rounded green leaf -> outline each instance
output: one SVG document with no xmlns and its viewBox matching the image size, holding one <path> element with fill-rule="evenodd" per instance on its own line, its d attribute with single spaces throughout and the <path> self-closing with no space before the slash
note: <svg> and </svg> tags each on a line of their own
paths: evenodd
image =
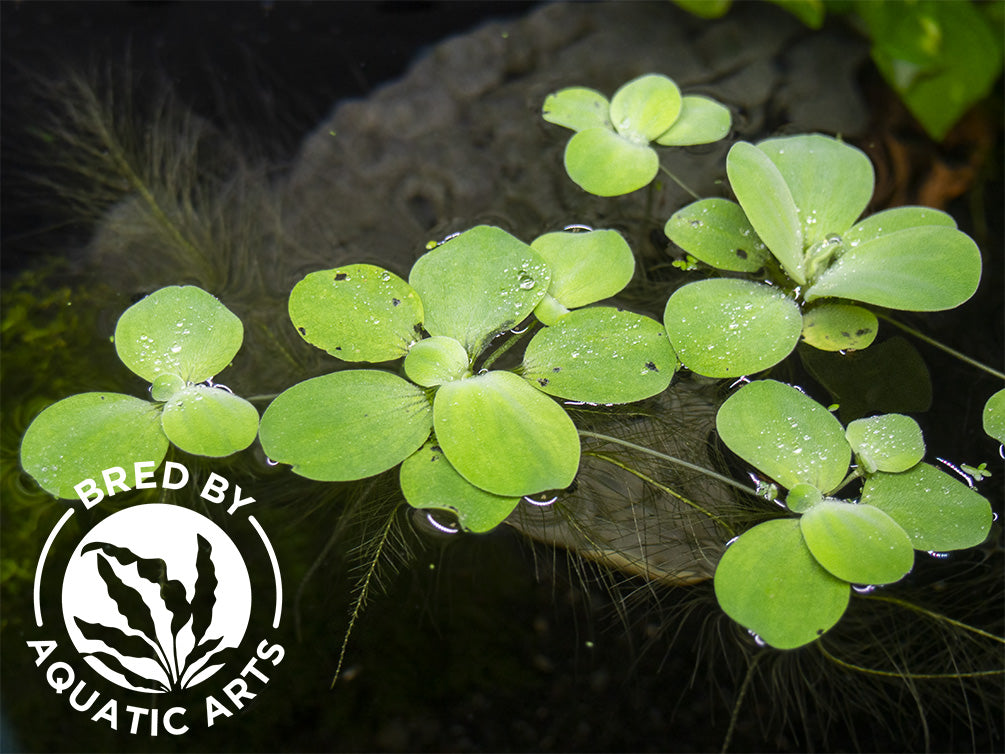
<svg viewBox="0 0 1005 754">
<path fill-rule="evenodd" d="M 609 118 L 610 103 L 606 97 L 596 90 L 583 87 L 570 87 L 548 95 L 543 105 L 542 116 L 545 121 L 578 131 L 593 127 L 613 128 Z"/>
<path fill-rule="evenodd" d="M 845 581 L 862 584 L 886 584 L 898 581 L 912 569 L 914 558 L 914 549 L 906 533 L 891 517 L 876 507 L 833 500 L 824 500 L 807 511 L 800 519 L 800 527 L 807 546 L 816 560 L 834 576 Z"/>
<path fill-rule="evenodd" d="M 473 228 L 447 241 L 420 257 L 411 270 L 409 282 L 421 298 L 425 312 L 425 329 L 432 335 L 449 336 L 460 342 L 471 358 L 477 357 L 494 336 L 518 324 L 531 313 L 547 291 L 551 277 L 549 267 L 530 247 L 500 228 L 482 225 Z"/>
<path fill-rule="evenodd" d="M 589 193 L 606 197 L 623 195 L 647 186 L 657 175 L 659 168 L 659 157 L 649 145 L 634 142 L 606 128 L 589 128 L 575 134 L 568 142 L 564 155 L 564 164 L 569 177 L 578 185 Z"/>
<path fill-rule="evenodd" d="M 910 228 L 925 226 L 939 226 L 955 228 L 956 223 L 952 216 L 946 213 L 932 208 L 917 206 L 902 206 L 875 213 L 854 225 L 847 231 L 841 235 L 844 245 L 849 248 L 854 248 L 864 241 L 868 241 L 883 235 Z"/>
<path fill-rule="evenodd" d="M 430 440 L 402 463 L 400 470 L 400 485 L 406 501 L 414 508 L 448 510 L 456 515 L 463 529 L 474 532 L 485 532 L 497 527 L 513 510 L 522 498 L 498 496 L 477 487 L 467 481 L 452 467 L 435 440 Z"/>
<path fill-rule="evenodd" d="M 186 381 L 177 374 L 169 373 L 162 373 L 155 378 L 151 385 L 150 390 L 151 396 L 155 401 L 162 402 L 169 400 L 175 393 L 187 386 Z"/>
<path fill-rule="evenodd" d="M 375 370 L 355 370 L 334 373 L 310 379 L 293 386 L 278 396 L 263 414 L 259 434 L 262 446 L 268 457 L 277 462 L 291 464 L 298 475 L 321 481 L 344 481 L 369 477 L 391 468 L 416 451 L 427 440 L 432 424 L 432 408 L 424 390 L 391 373 Z"/>
<path fill-rule="evenodd" d="M 212 295 L 195 286 L 169 286 L 154 292 L 127 309 L 118 320 L 114 337 L 116 350 L 121 360 L 130 370 L 152 383 L 162 373 L 176 374 L 187 382 L 201 382 L 216 375 L 229 364 L 239 349 L 243 340 L 243 326 L 240 320 Z"/>
<path fill-rule="evenodd" d="M 664 229 L 666 236 L 678 246 L 699 260 L 717 269 L 742 272 L 755 272 L 763 267 L 769 256 L 768 249 L 754 231 L 742 208 L 735 202 L 719 198 L 711 198 L 694 202 L 675 213 L 667 222 Z"/>
<path fill-rule="evenodd" d="M 414 382 L 425 387 L 432 387 L 448 381 L 464 377 L 470 370 L 470 360 L 464 348 L 458 341 L 446 336 L 432 336 L 414 343 L 402 364 L 407 377 Z"/>
<path fill-rule="evenodd" d="M 836 624 L 846 610 L 850 595 L 850 584 L 835 577 L 820 565 L 807 548 L 797 519 L 776 519 L 758 525 L 742 535 L 726 549 L 717 567 L 714 579 L 714 589 L 718 602 L 725 613 L 775 648 L 790 649 L 802 646 L 818 638 Z"/>
<path fill-rule="evenodd" d="M 954 308 L 971 297 L 978 287 L 981 275 L 981 259 L 978 247 L 965 233 L 946 226 L 931 225 L 908 228 L 876 237 L 844 251 L 804 294 L 807 301 L 829 296 L 849 299 L 895 309 L 914 311 L 932 311 Z"/>
<path fill-rule="evenodd" d="M 618 134 L 639 144 L 647 144 L 668 130 L 678 118 L 682 104 L 681 94 L 676 84 L 668 77 L 658 74 L 647 74 L 632 80 L 621 86 L 612 97 L 610 108 L 610 120 Z"/>
<path fill-rule="evenodd" d="M 878 320 L 872 312 L 859 306 L 830 302 L 826 302 L 808 309 L 803 316 L 802 337 L 810 346 L 826 351 L 861 350 L 872 344 L 878 332 Z"/>
<path fill-rule="evenodd" d="M 413 288 L 399 277 L 377 266 L 366 264 L 355 264 L 333 269 L 312 272 L 295 285 L 290 295 L 288 308 L 291 321 L 306 341 L 345 361 L 379 362 L 400 358 L 417 338 L 423 321 L 423 305 Z"/>
<path fill-rule="evenodd" d="M 778 168 L 762 150 L 747 142 L 738 142 L 731 147 L 726 160 L 727 174 L 734 193 L 753 228 L 792 279 L 800 285 L 805 284 L 802 229 L 799 213 L 791 192 Z"/>
<path fill-rule="evenodd" d="M 1005 443 L 1005 389 L 998 391 L 989 398 L 985 405 L 982 416 L 983 428 L 988 435 L 1001 443 Z"/>
<path fill-rule="evenodd" d="M 801 483 L 809 484 L 826 494 L 835 489 L 845 477 L 851 460 L 851 451 L 839 421 L 825 408 L 795 388 L 772 380 L 759 380 L 743 386 L 727 399 L 719 409 L 716 419 L 717 430 L 724 443 L 736 454 L 784 487 L 791 489 Z"/>
<path fill-rule="evenodd" d="M 169 444 L 162 430 L 160 406 L 128 395 L 92 392 L 71 396 L 44 409 L 33 421 L 24 434 L 20 451 L 21 465 L 46 491 L 59 498 L 70 499 L 77 497 L 73 487 L 88 479 L 96 480 L 100 487 L 103 471 L 116 466 L 131 471 L 135 462 L 151 461 L 159 465 L 164 458 Z"/>
<path fill-rule="evenodd" d="M 786 497 L 786 506 L 792 511 L 796 513 L 803 513 L 823 500 L 822 494 L 817 488 L 810 484 L 804 483 L 800 483 L 792 486 Z"/>
<path fill-rule="evenodd" d="M 921 463 L 908 471 L 894 474 L 879 472 L 865 480 L 861 501 L 883 510 L 905 530 L 915 549 L 930 551 L 946 551 L 976 546 L 986 539 L 992 522 L 992 513 L 989 501 L 964 484 L 928 464 Z"/>
<path fill-rule="evenodd" d="M 698 374 L 720 378 L 746 375 L 769 368 L 789 355 L 797 344 L 801 330 L 801 315 L 795 302 L 776 289 L 750 281 L 735 279 L 710 279 L 684 285 L 670 297 L 665 308 L 664 323 L 672 345 L 682 364 Z"/>
<path fill-rule="evenodd" d="M 577 472 L 580 453 L 579 437 L 573 422 L 561 406 L 511 372 L 491 371 L 481 375 L 444 384 L 437 391 L 434 402 L 434 423 L 437 442 L 454 468 L 472 484 L 500 496 L 517 497 L 570 486 Z"/>
<path fill-rule="evenodd" d="M 846 430 L 846 437 L 864 470 L 869 474 L 879 471 L 896 473 L 906 471 L 921 461 L 925 452 L 925 445 L 921 429 L 915 420 L 900 414 L 885 414 L 851 421 Z"/>
<path fill-rule="evenodd" d="M 212 457 L 221 457 L 230 455 L 248 447 L 258 434 L 259 416 L 254 406 L 247 401 L 223 389 L 201 385 L 192 385 L 174 393 L 164 406 L 162 421 L 163 430 L 170 441 L 182 450 L 193 454 Z"/>
<path fill-rule="evenodd" d="M 530 245 L 551 268 L 551 282 L 547 293 L 568 309 L 581 307 L 616 295 L 630 282 L 635 270 L 635 261 L 630 246 L 616 230 L 595 230 L 587 232 L 552 232 L 536 238 Z"/>
<path fill-rule="evenodd" d="M 696 95 L 683 96 L 679 116 L 672 126 L 655 140 L 657 144 L 664 146 L 688 146 L 712 143 L 724 138 L 729 134 L 732 124 L 730 110 L 719 102 L 707 97 Z"/>
<path fill-rule="evenodd" d="M 524 357 L 524 377 L 542 391 L 565 399 L 595 403 L 626 403 L 641 400 L 659 393 L 667 388 L 677 367 L 677 360 L 662 325 L 648 317 L 608 307 L 592 307 L 571 312 L 553 325 L 538 332 L 527 346 Z"/>
<path fill-rule="evenodd" d="M 842 234 L 852 226 L 865 209 L 872 196 L 874 185 L 874 173 L 872 165 L 865 153 L 855 147 L 828 136 L 817 134 L 811 134 L 770 139 L 760 142 L 756 145 L 777 167 L 799 212 L 803 247 L 808 248 L 822 241 L 830 234 Z"/>
</svg>

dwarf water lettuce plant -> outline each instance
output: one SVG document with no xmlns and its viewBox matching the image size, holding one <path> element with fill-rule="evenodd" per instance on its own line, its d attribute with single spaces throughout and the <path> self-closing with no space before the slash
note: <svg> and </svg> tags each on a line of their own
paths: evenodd
<svg viewBox="0 0 1005 754">
<path fill-rule="evenodd" d="M 658 321 L 609 307 L 574 309 L 617 293 L 629 281 L 634 265 L 628 244 L 614 231 L 546 234 L 529 246 L 497 227 L 477 226 L 436 246 L 415 262 L 407 281 L 376 266 L 360 264 L 311 273 L 294 287 L 289 300 L 290 318 L 304 339 L 347 362 L 380 362 L 403 358 L 403 376 L 386 370 L 350 369 L 306 380 L 280 394 L 264 413 L 260 433 L 263 449 L 273 460 L 288 463 L 302 476 L 327 481 L 361 479 L 401 465 L 399 476 L 404 497 L 415 507 L 454 511 L 464 528 L 482 532 L 500 523 L 524 496 L 569 486 L 579 469 L 580 438 L 570 416 L 552 397 L 607 403 L 637 401 L 665 390 L 678 364 Z M 522 366 L 514 371 L 489 368 L 513 343 L 509 339 L 487 354 L 493 339 L 517 326 L 535 311 L 548 324 L 529 341 Z"/>
<path fill-rule="evenodd" d="M 686 146 L 710 143 L 725 138 L 731 127 L 731 115 L 726 107 L 707 97 L 695 95 L 682 96 L 675 82 L 662 74 L 647 74 L 623 84 L 609 100 L 598 91 L 583 87 L 566 88 L 549 95 L 544 102 L 542 113 L 544 120 L 576 131 L 566 146 L 564 164 L 569 177 L 583 189 L 598 196 L 617 196 L 637 190 L 651 183 L 660 169 L 659 155 L 649 144 L 664 146 Z"/>
<path fill-rule="evenodd" d="M 948 551 L 976 546 L 986 538 L 993 518 L 989 502 L 967 486 L 921 460 L 926 452 L 921 430 L 913 419 L 896 413 L 855 420 L 844 429 L 828 410 L 795 388 L 773 380 L 748 383 L 727 399 L 717 414 L 716 426 L 721 439 L 733 452 L 788 491 L 783 505 L 799 518 L 772 519 L 750 528 L 726 549 L 715 572 L 714 587 L 719 604 L 728 615 L 776 648 L 791 649 L 811 642 L 834 626 L 845 612 L 854 584 L 872 586 L 897 582 L 913 568 L 914 551 Z M 864 479 L 859 501 L 835 497 L 850 481 Z M 849 464 L 854 457 L 855 468 L 849 475 Z"/>
<path fill-rule="evenodd" d="M 74 498 L 74 486 L 84 479 L 99 478 L 104 468 L 131 466 L 136 459 L 161 463 L 170 444 L 195 455 L 224 457 L 250 446 L 258 431 L 258 411 L 247 401 L 224 388 L 212 385 L 211 379 L 232 362 L 243 341 L 243 326 L 240 320 L 212 295 L 195 286 L 172 286 L 158 290 L 127 309 L 118 320 L 113 339 L 118 356 L 131 371 L 150 382 L 150 401 L 119 393 L 87 392 L 64 399 L 43 410 L 26 430 L 21 447 L 21 465 L 47 491 L 60 498 Z"/>
<path fill-rule="evenodd" d="M 901 207 L 879 212 L 857 222 L 873 194 L 874 174 L 870 161 L 860 150 L 830 137 L 812 134 L 733 144 L 727 157 L 727 173 L 737 201 L 718 198 L 701 199 L 676 212 L 665 224 L 666 235 L 695 259 L 717 270 L 751 277 L 712 277 L 683 286 L 669 298 L 663 315 L 668 334 L 684 366 L 710 377 L 733 377 L 768 369 L 791 353 L 801 336 L 812 347 L 833 351 L 865 348 L 875 339 L 878 327 L 876 315 L 860 304 L 910 311 L 930 311 L 954 308 L 974 295 L 981 277 L 980 250 L 947 213 L 921 207 Z"/>
</svg>

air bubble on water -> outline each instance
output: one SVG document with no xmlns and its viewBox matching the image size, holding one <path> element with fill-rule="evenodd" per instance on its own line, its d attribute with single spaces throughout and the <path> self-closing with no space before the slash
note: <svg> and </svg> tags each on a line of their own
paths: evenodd
<svg viewBox="0 0 1005 754">
<path fill-rule="evenodd" d="M 727 548 L 730 546 L 739 539 L 739 535 L 737 535 L 732 538 L 725 543 L 725 547 Z"/>
<path fill-rule="evenodd" d="M 860 594 L 868 594 L 872 592 L 876 589 L 876 585 L 853 585 L 852 587 L 854 591 Z"/>
<path fill-rule="evenodd" d="M 941 560 L 950 558 L 949 553 L 938 552 L 934 551 L 928 551 L 927 554 L 931 557 L 937 559 Z"/>
<path fill-rule="evenodd" d="M 537 493 L 539 494 L 524 496 L 523 500 L 529 504 L 539 507 L 546 507 L 552 505 L 557 501 L 558 497 L 557 495 L 550 495 L 550 493 Z"/>
<path fill-rule="evenodd" d="M 234 394 L 233 390 L 223 384 L 217 383 L 211 385 L 212 387 L 223 390 L 231 394 Z"/>
<path fill-rule="evenodd" d="M 757 634 L 753 630 L 748 629 L 748 633 L 753 639 L 756 645 L 760 647 L 766 647 L 767 643 Z"/>
<path fill-rule="evenodd" d="M 265 460 L 266 464 L 271 467 L 279 466 L 279 462 L 272 459 L 266 456 Z"/>
<path fill-rule="evenodd" d="M 454 535 L 460 532 L 460 528 L 457 526 L 444 523 L 436 519 L 431 511 L 427 511 L 425 517 L 427 522 L 437 531 L 446 534 Z"/>
<path fill-rule="evenodd" d="M 583 224 L 571 224 L 564 227 L 562 231 L 571 232 L 592 232 L 594 229 L 590 226 Z"/>
</svg>

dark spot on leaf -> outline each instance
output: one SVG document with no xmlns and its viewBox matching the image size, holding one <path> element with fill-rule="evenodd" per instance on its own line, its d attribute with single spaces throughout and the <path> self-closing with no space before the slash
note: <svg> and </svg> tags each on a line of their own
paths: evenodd
<svg viewBox="0 0 1005 754">
<path fill-rule="evenodd" d="M 401 303 L 399 299 L 395 298 L 392 298 L 392 302 L 393 306 L 397 306 Z"/>
<path fill-rule="evenodd" d="M 847 338 L 845 339 L 850 339 L 851 337 L 850 333 L 846 331 L 842 331 L 841 333 L 842 337 Z"/>
<path fill-rule="evenodd" d="M 432 446 L 431 445 L 431 450 L 435 451 L 436 452 L 442 452 L 440 446 L 436 445 Z"/>
<path fill-rule="evenodd" d="M 336 351 L 340 351 L 342 350 L 341 347 L 336 346 L 335 349 Z"/>
<path fill-rule="evenodd" d="M 555 373 L 561 372 L 561 367 L 555 367 L 551 370 Z"/>
<path fill-rule="evenodd" d="M 421 336 L 422 332 L 422 324 L 420 323 L 415 323 L 413 326 L 413 330 L 416 334 Z"/>
<path fill-rule="evenodd" d="M 817 629 L 816 633 L 817 633 L 818 636 L 822 636 L 824 633 L 825 632 L 824 629 Z"/>
<path fill-rule="evenodd" d="M 739 248 L 735 250 L 735 253 L 738 258 L 746 260 L 749 256 L 745 250 Z"/>
<path fill-rule="evenodd" d="M 653 371 L 659 371 L 657 367 L 654 362 L 650 361 L 645 365 L 648 370 Z"/>
<path fill-rule="evenodd" d="M 341 273 L 341 272 L 335 274 L 334 279 L 336 281 L 341 281 L 347 279 L 348 275 L 345 273 Z"/>
<path fill-rule="evenodd" d="M 862 328 L 858 330 L 857 329 L 856 334 L 858 336 L 862 336 L 872 332 L 871 328 Z"/>
<path fill-rule="evenodd" d="M 549 385 L 549 380 L 546 378 L 540 378 L 536 381 L 543 387 Z"/>
<path fill-rule="evenodd" d="M 305 337 L 306 337 L 306 331 L 305 327 L 301 327 L 303 326 L 297 328 L 301 335 Z"/>
</svg>

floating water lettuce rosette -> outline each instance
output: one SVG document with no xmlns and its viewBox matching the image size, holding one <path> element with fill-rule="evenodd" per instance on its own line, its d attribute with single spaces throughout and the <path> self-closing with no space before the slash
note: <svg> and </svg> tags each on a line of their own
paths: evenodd
<svg viewBox="0 0 1005 754">
<path fill-rule="evenodd" d="M 740 535 L 724 552 L 714 576 L 715 594 L 724 612 L 773 647 L 789 650 L 808 644 L 831 629 L 845 613 L 853 584 L 882 585 L 900 581 L 913 567 L 915 551 L 948 551 L 976 546 L 986 539 L 993 519 L 989 501 L 964 484 L 923 461 L 925 446 L 920 428 L 912 418 L 894 413 L 855 420 L 844 428 L 830 412 L 797 389 L 773 380 L 760 380 L 741 387 L 723 403 L 716 417 L 717 432 L 729 450 L 787 490 L 784 505 L 799 517 L 775 519 L 757 525 Z M 850 479 L 865 477 L 860 500 L 841 499 L 836 496 Z M 857 470 L 849 476 L 849 464 L 854 460 Z"/>
<path fill-rule="evenodd" d="M 214 386 L 211 379 L 230 364 L 244 340 L 241 320 L 209 293 L 195 286 L 168 286 L 148 295 L 125 311 L 118 320 L 114 337 L 117 355 L 130 370 L 150 383 L 151 401 L 119 393 L 93 392 L 71 396 L 44 409 L 26 430 L 21 447 L 21 466 L 47 491 L 59 498 L 75 498 L 74 486 L 83 480 L 100 478 L 103 470 L 114 467 L 131 468 L 136 461 L 162 463 L 170 444 L 197 456 L 224 457 L 249 447 L 258 433 L 259 412 L 247 401 L 221 386 Z"/>
<path fill-rule="evenodd" d="M 862 349 L 871 345 L 878 331 L 877 317 L 865 305 L 911 311 L 937 311 L 956 307 L 974 295 L 981 277 L 981 256 L 975 242 L 957 228 L 952 216 L 937 210 L 913 206 L 892 208 L 859 220 L 873 195 L 874 167 L 862 150 L 829 136 L 810 134 L 734 144 L 727 155 L 727 175 L 736 200 L 709 198 L 692 203 L 674 214 L 664 226 L 667 237 L 694 259 L 716 270 L 743 275 L 739 278 L 711 278 L 684 285 L 669 298 L 664 311 L 664 325 L 683 365 L 702 375 L 724 378 L 754 373 L 773 366 L 792 352 L 800 338 L 818 349 L 830 351 Z"/>
<path fill-rule="evenodd" d="M 577 429 L 558 398 L 609 403 L 641 400 L 665 390 L 678 365 L 660 322 L 605 306 L 580 308 L 618 293 L 630 279 L 635 265 L 629 247 L 615 231 L 565 232 L 545 235 L 528 245 L 496 226 L 477 226 L 436 246 L 417 260 L 407 280 L 377 266 L 358 264 L 310 273 L 290 292 L 289 311 L 292 322 L 305 340 L 348 363 L 403 360 L 400 372 L 369 368 L 347 369 L 300 382 L 278 396 L 263 414 L 259 437 L 270 459 L 290 464 L 298 475 L 324 481 L 350 481 L 385 472 L 400 464 L 399 479 L 404 497 L 414 508 L 450 510 L 464 529 L 483 532 L 501 523 L 524 496 L 569 487 L 579 469 L 580 443 Z M 487 368 L 496 337 L 519 338 L 510 332 L 537 311 L 546 324 L 527 344 L 523 365 L 513 371 Z"/>
</svg>

